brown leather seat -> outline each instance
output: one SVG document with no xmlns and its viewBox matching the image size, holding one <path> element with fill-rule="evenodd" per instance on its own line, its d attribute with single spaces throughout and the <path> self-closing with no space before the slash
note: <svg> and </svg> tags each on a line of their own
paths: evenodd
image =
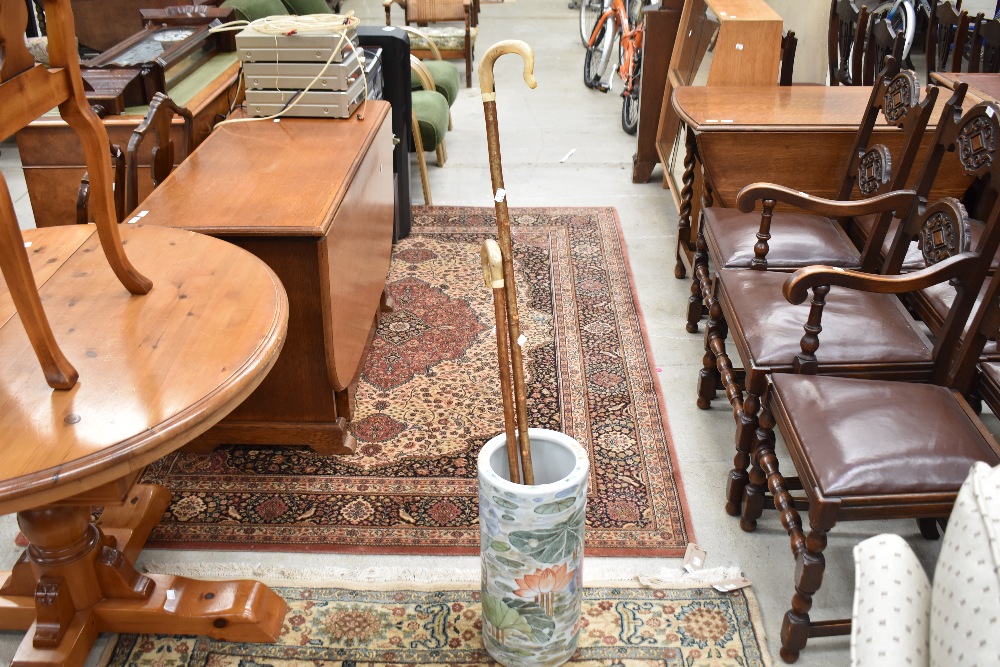
<svg viewBox="0 0 1000 667">
<path fill-rule="evenodd" d="M 948 283 L 942 283 L 930 287 L 913 296 L 918 300 L 918 308 L 931 328 L 938 328 L 947 316 L 956 295 L 956 289 Z M 980 358 L 996 358 L 1000 357 L 996 339 L 990 339 L 986 344 Z M 976 300 L 976 308 L 980 306 L 986 287 L 985 283 L 979 293 Z"/>
<path fill-rule="evenodd" d="M 767 257 L 768 265 L 782 270 L 793 270 L 818 263 L 845 268 L 856 268 L 860 266 L 860 255 L 841 226 L 826 218 L 807 214 L 788 212 L 775 212 L 771 222 L 771 235 Z M 709 207 L 703 210 L 703 227 L 711 258 L 718 261 L 717 268 L 750 268 L 760 219 L 749 217 L 752 224 L 747 225 L 748 215 L 736 209 Z"/>
<path fill-rule="evenodd" d="M 781 374 L 772 376 L 772 389 L 789 417 L 787 425 L 812 463 L 819 490 L 826 497 L 844 497 L 957 492 L 973 462 L 982 461 L 995 466 L 1000 460 L 973 421 L 952 398 L 950 389 L 935 385 L 861 380 L 819 376 Z M 922 424 L 920 429 L 902 429 L 899 424 Z"/>
<path fill-rule="evenodd" d="M 877 364 L 881 368 L 895 364 L 929 368 L 932 361 L 931 343 L 915 325 L 913 319 L 896 296 L 840 289 L 835 287 L 827 296 L 820 347 L 816 353 L 824 373 L 842 373 L 845 365 Z M 810 308 L 808 303 L 793 305 L 782 299 L 782 287 L 789 274 L 743 270 L 723 270 L 718 273 L 719 287 L 735 315 L 730 321 L 739 323 L 742 337 L 756 366 L 774 369 L 790 368 L 796 355 L 800 353 L 800 341 Z"/>
</svg>

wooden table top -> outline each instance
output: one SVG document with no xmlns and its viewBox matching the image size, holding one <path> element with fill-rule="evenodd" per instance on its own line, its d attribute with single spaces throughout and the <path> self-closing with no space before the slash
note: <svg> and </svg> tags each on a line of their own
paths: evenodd
<svg viewBox="0 0 1000 667">
<path fill-rule="evenodd" d="M 365 120 L 297 118 L 222 124 L 140 204 L 139 208 L 149 212 L 145 221 L 160 225 L 190 229 L 217 236 L 236 235 L 273 236 L 324 236 L 365 154 L 391 107 L 385 101 L 368 101 Z"/>
<path fill-rule="evenodd" d="M 273 364 L 284 341 L 288 312 L 285 291 L 272 271 L 254 256 L 218 239 L 183 231 L 143 225 L 121 226 L 125 248 L 134 265 L 155 283 L 148 295 L 131 297 L 114 276 L 102 252 L 94 225 L 76 225 L 24 231 L 32 268 L 56 340 L 81 377 L 76 387 L 66 391 L 50 390 L 10 300 L 5 282 L 0 283 L 0 514 L 50 504 L 126 477 L 181 446 L 219 420 L 253 391 Z"/>
<path fill-rule="evenodd" d="M 969 86 L 968 93 L 984 101 L 1000 102 L 1000 74 L 990 73 L 957 73 L 935 72 L 931 74 L 932 80 L 953 90 L 956 82 L 966 82 Z"/>
<path fill-rule="evenodd" d="M 698 131 L 747 131 L 758 127 L 772 131 L 807 126 L 814 131 L 857 129 L 872 91 L 870 86 L 799 86 L 744 87 L 716 86 L 686 86 L 675 89 L 672 98 L 673 106 L 684 123 Z"/>
</svg>

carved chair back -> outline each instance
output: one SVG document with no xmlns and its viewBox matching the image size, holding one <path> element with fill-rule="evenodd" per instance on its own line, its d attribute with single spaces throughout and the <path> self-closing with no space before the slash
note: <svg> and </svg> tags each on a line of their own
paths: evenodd
<svg viewBox="0 0 1000 667">
<path fill-rule="evenodd" d="M 938 95 L 937 86 L 928 86 L 924 100 L 920 100 L 921 86 L 912 70 L 904 70 L 888 78 L 888 73 L 892 71 L 891 64 L 899 61 L 889 56 L 885 61 L 885 67 L 873 89 L 873 97 L 865 118 L 868 123 L 868 114 L 884 118 L 886 123 L 902 129 L 904 133 L 900 149 L 893 155 L 886 146 L 879 144 L 870 147 L 871 131 L 860 132 L 847 177 L 853 179 L 861 196 L 865 198 L 903 189 L 908 180 Z M 878 267 L 882 244 L 894 218 L 890 210 L 877 214 L 861 256 L 861 270 L 873 273 Z M 852 193 L 848 189 L 840 199 L 845 201 Z"/>
<path fill-rule="evenodd" d="M 960 347 L 966 327 L 1000 241 L 1000 198 L 996 195 L 1000 180 L 1000 160 L 996 154 L 997 139 L 1000 135 L 1000 105 L 981 102 L 962 116 L 961 106 L 965 91 L 962 85 L 947 103 L 935 135 L 935 143 L 916 187 L 917 195 L 904 215 L 881 276 L 852 272 L 835 275 L 822 267 L 798 275 L 785 285 L 785 295 L 794 303 L 804 302 L 806 289 L 812 289 L 813 295 L 801 353 L 794 362 L 796 372 L 815 373 L 817 366 L 815 352 L 820 346 L 818 339 L 826 295 L 832 284 L 890 293 L 914 292 L 942 282 L 942 274 L 956 288 L 956 294 L 944 323 L 935 338 L 933 378 L 942 383 L 966 349 Z M 944 153 L 954 150 L 965 173 L 983 183 L 990 209 L 978 247 L 970 254 L 970 225 L 965 207 L 957 199 L 947 198 L 928 206 L 926 199 L 928 181 L 937 171 Z M 906 249 L 916 236 L 928 269 L 902 277 L 897 275 Z M 903 279 L 909 281 L 905 290 L 898 287 Z"/>
<path fill-rule="evenodd" d="M 94 113 L 85 97 L 76 48 L 73 17 L 68 0 L 47 0 L 46 7 L 50 67 L 37 64 L 24 45 L 24 32 L 28 19 L 26 3 L 21 0 L 1 0 L 0 5 L 0 137 L 9 136 L 55 107 L 80 139 L 91 183 L 89 198 L 103 249 L 115 274 L 128 290 L 136 294 L 148 292 L 152 284 L 131 266 L 122 247 L 114 211 L 111 167 L 107 152 L 110 142 L 103 125 Z M 60 350 L 42 307 L 6 182 L 0 175 L 0 266 L 14 305 L 28 335 L 47 381 L 53 388 L 68 389 L 75 385 L 78 374 Z"/>
<path fill-rule="evenodd" d="M 933 0 L 928 21 L 925 49 L 928 81 L 931 73 L 936 71 L 951 72 L 961 71 L 963 57 L 968 38 L 970 19 L 968 12 L 960 10 L 962 1 L 956 2 Z"/>
<path fill-rule="evenodd" d="M 828 40 L 828 52 L 831 85 L 861 85 L 863 77 L 862 69 L 865 37 L 869 18 L 869 9 L 864 6 L 859 7 L 853 0 L 832 0 Z"/>
<path fill-rule="evenodd" d="M 1000 19 L 983 20 L 980 14 L 976 20 L 969 60 L 968 72 L 1000 73 Z"/>
<path fill-rule="evenodd" d="M 125 155 L 126 180 L 125 211 L 132 212 L 138 205 L 139 148 L 147 139 L 153 142 L 150 159 L 150 169 L 153 189 L 172 172 L 175 160 L 175 145 L 171 136 L 172 122 L 175 114 L 183 119 L 183 138 L 185 154 L 190 154 L 193 147 L 193 115 L 188 109 L 179 106 L 163 93 L 156 93 L 143 120 L 133 133 L 129 141 Z"/>
</svg>

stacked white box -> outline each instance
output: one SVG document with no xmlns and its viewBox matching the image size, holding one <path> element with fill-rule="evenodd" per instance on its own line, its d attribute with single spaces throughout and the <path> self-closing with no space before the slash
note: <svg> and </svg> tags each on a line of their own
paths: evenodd
<svg viewBox="0 0 1000 667">
<path fill-rule="evenodd" d="M 363 68 L 358 57 L 356 30 L 352 29 L 328 34 L 270 34 L 248 27 L 236 35 L 237 52 L 243 64 L 246 87 L 246 106 L 250 115 L 257 117 L 271 116 L 287 108 L 284 116 L 347 118 L 362 103 L 365 93 Z M 307 92 L 303 92 L 311 82 L 312 86 Z"/>
</svg>

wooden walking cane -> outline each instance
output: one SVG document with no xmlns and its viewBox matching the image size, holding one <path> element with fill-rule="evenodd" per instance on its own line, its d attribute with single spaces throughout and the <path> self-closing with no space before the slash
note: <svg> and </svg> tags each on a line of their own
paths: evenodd
<svg viewBox="0 0 1000 667">
<path fill-rule="evenodd" d="M 524 484 L 534 485 L 534 478 L 528 433 L 525 386 L 513 261 L 510 222 L 503 181 L 493 68 L 495 61 L 505 53 L 517 53 L 524 61 L 523 79 L 532 90 L 537 85 L 533 76 L 534 54 L 525 42 L 517 40 L 504 40 L 490 47 L 484 55 L 479 66 L 480 87 L 484 105 L 491 176 L 498 229 L 498 244 L 502 260 L 503 290 L 506 313 L 506 331 L 502 330 L 498 315 L 498 351 L 500 338 L 506 336 L 505 344 L 510 354 L 510 373 L 513 379 L 514 411 Z M 505 363 L 501 369 L 501 387 L 508 372 Z M 508 454 L 511 450 L 512 434 L 507 430 Z M 507 395 L 505 390 L 505 425 L 508 420 Z M 511 465 L 511 474 L 513 482 L 516 466 Z"/>
</svg>

